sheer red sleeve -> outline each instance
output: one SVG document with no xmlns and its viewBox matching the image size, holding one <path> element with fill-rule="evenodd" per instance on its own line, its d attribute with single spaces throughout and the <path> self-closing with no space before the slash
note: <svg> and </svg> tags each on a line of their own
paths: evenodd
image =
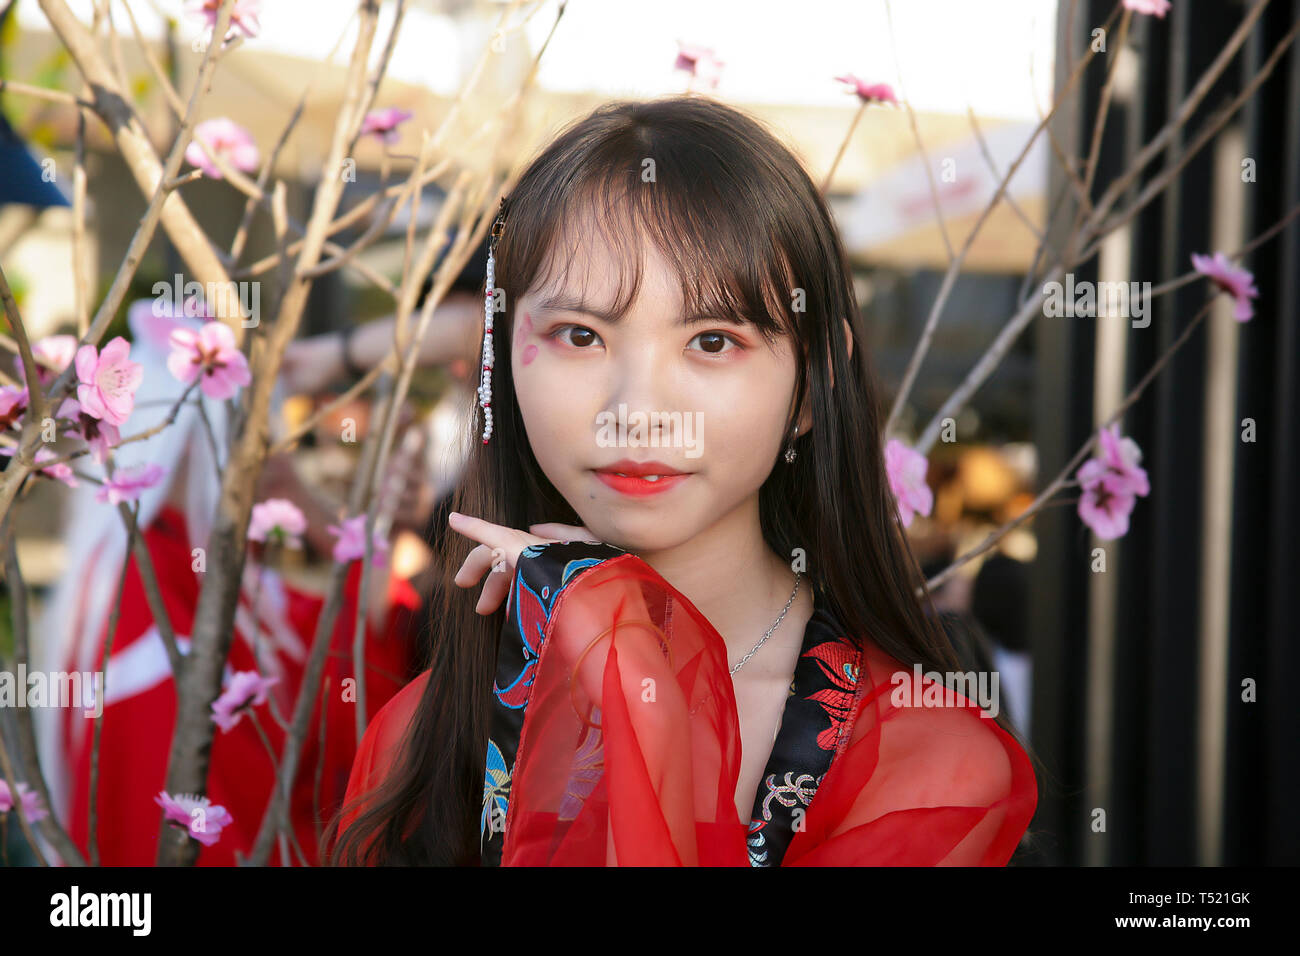
<svg viewBox="0 0 1300 956">
<path fill-rule="evenodd" d="M 737 818 L 734 799 L 740 760 L 739 728 L 724 641 L 693 605 L 639 558 L 626 553 L 589 568 L 559 593 L 547 619 L 513 771 L 501 865 L 748 865 L 747 824 Z M 855 721 L 784 857 L 784 865 L 868 865 L 1005 864 L 1033 814 L 1037 794 L 1029 761 L 1015 741 L 967 701 L 938 709 L 891 705 L 891 675 L 903 667 L 870 644 L 853 711 Z"/>
<path fill-rule="evenodd" d="M 872 645 L 867 651 L 852 735 L 844 753 L 833 763 L 808 811 L 805 832 L 796 833 L 787 851 L 783 865 L 1002 866 L 1011 858 L 1033 815 L 1037 800 L 1036 782 L 1029 759 L 1017 742 L 974 704 L 953 691 L 942 706 L 916 706 L 917 699 L 941 699 L 942 684 L 922 680 L 931 693 L 913 692 L 911 671 Z"/>
</svg>

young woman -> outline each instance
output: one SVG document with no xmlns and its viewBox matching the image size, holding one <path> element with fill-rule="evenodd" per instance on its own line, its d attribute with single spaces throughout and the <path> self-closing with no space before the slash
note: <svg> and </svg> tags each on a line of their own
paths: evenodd
<svg viewBox="0 0 1300 956">
<path fill-rule="evenodd" d="M 937 685 L 910 686 L 914 664 L 926 672 L 959 670 L 899 524 L 884 465 L 878 389 L 848 318 L 857 309 L 846 256 L 825 202 L 796 158 L 753 118 L 706 97 L 610 103 L 565 130 L 529 165 L 501 207 L 495 288 L 490 391 L 449 523 L 471 548 L 444 549 L 445 577 L 464 589 L 489 576 L 477 601 L 449 586 L 435 628 L 429 668 L 376 715 L 357 754 L 331 857 L 337 863 L 684 865 L 1006 864 L 1028 826 L 1038 799 L 1031 762 L 1003 722 Z"/>
</svg>

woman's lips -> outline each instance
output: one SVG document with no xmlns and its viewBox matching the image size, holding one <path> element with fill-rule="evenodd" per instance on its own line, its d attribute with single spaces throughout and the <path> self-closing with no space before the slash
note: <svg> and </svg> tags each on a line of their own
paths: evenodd
<svg viewBox="0 0 1300 956">
<path fill-rule="evenodd" d="M 651 478 L 619 474 L 607 471 L 594 471 L 595 476 L 604 484 L 622 494 L 635 497 L 642 497 L 659 494 L 667 491 L 681 483 L 691 475 L 687 474 L 665 475 L 656 480 Z"/>
</svg>

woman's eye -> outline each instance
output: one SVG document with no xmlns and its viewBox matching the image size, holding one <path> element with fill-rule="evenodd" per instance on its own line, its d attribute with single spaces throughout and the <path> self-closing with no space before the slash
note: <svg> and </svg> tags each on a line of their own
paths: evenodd
<svg viewBox="0 0 1300 956">
<path fill-rule="evenodd" d="M 730 336 L 724 333 L 711 331 L 701 333 L 691 340 L 700 343 L 700 350 L 710 354 L 721 354 L 725 352 L 727 343 L 731 343 L 735 348 L 740 348 L 739 344 Z"/>
<path fill-rule="evenodd" d="M 596 343 L 601 342 L 599 337 L 591 328 L 571 324 L 562 326 L 551 333 L 549 337 L 564 342 L 576 348 L 587 348 Z"/>
</svg>

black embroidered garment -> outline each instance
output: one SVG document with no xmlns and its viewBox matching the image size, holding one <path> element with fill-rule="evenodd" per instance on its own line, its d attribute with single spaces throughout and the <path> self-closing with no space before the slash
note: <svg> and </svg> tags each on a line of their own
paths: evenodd
<svg viewBox="0 0 1300 956">
<path fill-rule="evenodd" d="M 859 647 L 842 632 L 823 593 L 814 587 L 815 613 L 807 625 L 781 722 L 748 823 L 736 818 L 735 796 L 742 747 L 725 642 L 690 601 L 635 555 L 604 544 L 561 542 L 526 548 L 519 558 L 498 650 L 480 824 L 480 862 L 488 866 L 585 865 L 690 866 L 1005 865 L 1035 812 L 1037 790 L 1030 762 L 1018 743 L 972 702 L 927 677 L 912 686 L 912 672 L 868 638 Z M 349 780 L 348 801 L 370 792 L 394 765 L 428 681 L 427 671 L 391 699 L 366 729 Z M 361 799 L 340 825 L 348 827 L 367 805 Z"/>
<path fill-rule="evenodd" d="M 776 739 L 755 802 L 747 836 L 749 861 L 754 866 L 777 866 L 832 760 L 854 695 L 859 668 L 857 649 L 842 634 L 820 589 L 814 587 L 815 613 L 808 623 Z M 481 823 L 482 864 L 500 865 L 511 776 L 534 676 L 550 614 L 558 595 L 592 566 L 628 553 L 609 545 L 571 542 L 528 548 L 521 554 L 507 609 L 507 619 L 499 650 Z M 599 773 L 598 741 L 591 740 L 591 773 Z"/>
</svg>

